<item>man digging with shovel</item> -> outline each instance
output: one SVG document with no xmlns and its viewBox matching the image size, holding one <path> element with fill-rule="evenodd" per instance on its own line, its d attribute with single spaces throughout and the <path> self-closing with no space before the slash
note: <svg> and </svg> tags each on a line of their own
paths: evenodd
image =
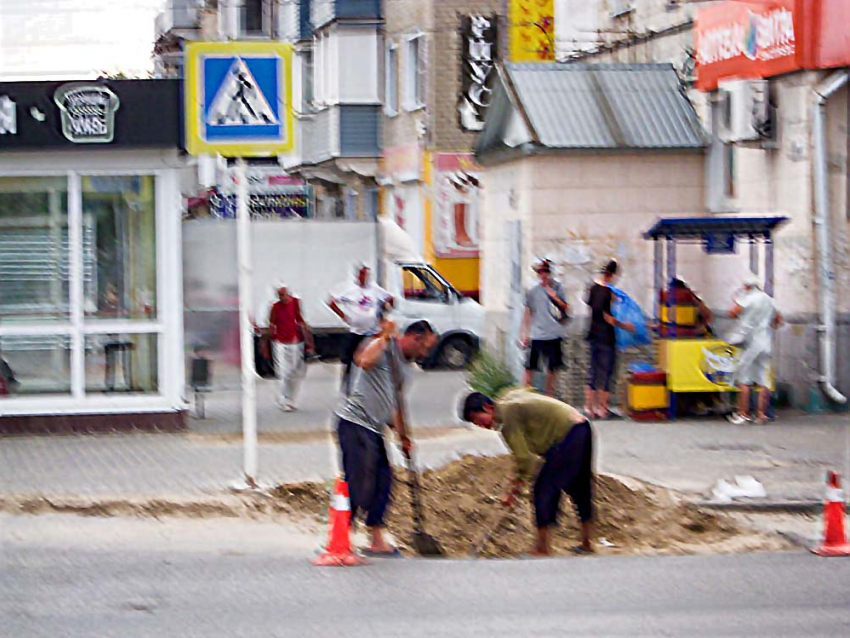
<svg viewBox="0 0 850 638">
<path fill-rule="evenodd" d="M 547 556 L 551 554 L 550 541 L 550 528 L 556 525 L 562 491 L 570 496 L 581 520 L 581 544 L 572 549 L 576 554 L 592 553 L 591 537 L 593 462 L 593 433 L 589 422 L 577 409 L 556 399 L 523 388 L 511 390 L 495 400 L 481 393 L 473 392 L 466 397 L 462 406 L 462 419 L 480 427 L 499 432 L 514 456 L 517 473 L 503 501 L 504 507 L 511 507 L 520 493 L 525 481 L 532 478 L 538 456 L 544 460 L 534 480 L 533 499 L 537 531 L 537 541 L 529 553 L 534 556 Z"/>
<path fill-rule="evenodd" d="M 352 522 L 360 510 L 366 514 L 365 524 L 369 529 L 370 543 L 363 554 L 379 557 L 400 555 L 398 549 L 389 544 L 384 537 L 384 517 L 390 501 L 392 474 L 383 437 L 384 427 L 395 429 L 405 456 L 410 457 L 412 445 L 402 413 L 399 397 L 403 387 L 404 369 L 407 363 L 425 358 L 436 344 L 438 338 L 430 324 L 423 320 L 409 325 L 402 335 L 396 335 L 394 323 L 382 320 L 380 334 L 362 345 L 354 357 L 355 368 L 350 393 L 336 412 L 338 418 L 337 435 L 342 454 L 343 471 L 349 487 Z"/>
</svg>

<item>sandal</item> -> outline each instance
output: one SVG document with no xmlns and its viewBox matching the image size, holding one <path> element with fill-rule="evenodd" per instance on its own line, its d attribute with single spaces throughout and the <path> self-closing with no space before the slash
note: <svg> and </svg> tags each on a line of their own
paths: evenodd
<svg viewBox="0 0 850 638">
<path fill-rule="evenodd" d="M 570 552 L 576 555 L 590 555 L 595 554 L 595 550 L 591 548 L 589 549 L 581 545 L 577 545 L 570 548 Z"/>
</svg>

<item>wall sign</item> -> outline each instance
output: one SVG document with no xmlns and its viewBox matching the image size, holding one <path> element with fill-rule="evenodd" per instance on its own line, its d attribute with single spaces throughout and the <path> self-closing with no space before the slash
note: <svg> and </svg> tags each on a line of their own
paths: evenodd
<svg viewBox="0 0 850 638">
<path fill-rule="evenodd" d="M 555 0 L 537 0 L 531 3 L 524 0 L 511 0 L 509 18 L 509 51 L 510 61 L 515 63 L 526 62 L 555 62 Z M 577 18 L 570 16 L 573 21 Z"/>
<path fill-rule="evenodd" d="M 0 96 L 0 135 L 4 135 L 8 134 L 13 135 L 17 134 L 17 127 L 16 106 L 15 102 L 5 95 Z"/>
<path fill-rule="evenodd" d="M 461 129 L 469 131 L 479 131 L 483 129 L 485 112 L 490 103 L 492 90 L 490 81 L 497 58 L 498 28 L 498 17 L 492 16 L 472 15 L 462 18 L 461 93 L 458 108 Z"/>
<path fill-rule="evenodd" d="M 719 79 L 726 77 L 751 78 L 763 78 L 800 69 L 797 53 L 797 31 L 795 24 L 798 20 L 796 0 L 775 0 L 766 4 L 727 2 L 700 9 L 695 22 L 695 51 L 698 89 L 705 91 L 715 90 Z"/>
<path fill-rule="evenodd" d="M 105 86 L 101 85 L 75 83 L 61 86 L 54 95 L 54 100 L 60 110 L 63 135 L 70 141 L 76 143 L 110 143 L 114 140 L 115 126 L 115 114 L 121 104 L 118 96 Z"/>
</svg>

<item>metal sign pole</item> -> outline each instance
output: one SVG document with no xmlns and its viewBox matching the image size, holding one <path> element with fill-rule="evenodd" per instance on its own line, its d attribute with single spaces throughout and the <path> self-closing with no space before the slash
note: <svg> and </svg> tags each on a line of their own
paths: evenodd
<svg viewBox="0 0 850 638">
<path fill-rule="evenodd" d="M 244 158 L 238 158 L 236 163 L 237 187 L 237 244 L 239 303 L 242 398 L 242 420 L 245 481 L 248 487 L 255 489 L 258 465 L 257 438 L 256 380 L 254 365 L 253 331 L 250 318 L 250 313 L 253 306 L 252 297 L 253 275 L 251 245 L 251 232 L 249 212 L 246 163 Z"/>
</svg>

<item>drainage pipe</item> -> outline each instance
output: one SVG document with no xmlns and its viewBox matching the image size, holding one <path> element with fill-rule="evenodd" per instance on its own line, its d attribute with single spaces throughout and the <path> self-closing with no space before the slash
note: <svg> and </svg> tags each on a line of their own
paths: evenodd
<svg viewBox="0 0 850 638">
<path fill-rule="evenodd" d="M 836 366 L 836 313 L 835 274 L 831 244 L 832 238 L 826 139 L 826 103 L 829 97 L 846 84 L 850 74 L 845 70 L 833 73 L 814 89 L 814 103 L 812 112 L 814 155 L 814 179 L 815 211 L 814 222 L 818 247 L 818 266 L 820 315 L 818 328 L 820 345 L 820 371 L 819 382 L 822 390 L 829 399 L 842 405 L 848 399 L 835 388 Z"/>
</svg>

